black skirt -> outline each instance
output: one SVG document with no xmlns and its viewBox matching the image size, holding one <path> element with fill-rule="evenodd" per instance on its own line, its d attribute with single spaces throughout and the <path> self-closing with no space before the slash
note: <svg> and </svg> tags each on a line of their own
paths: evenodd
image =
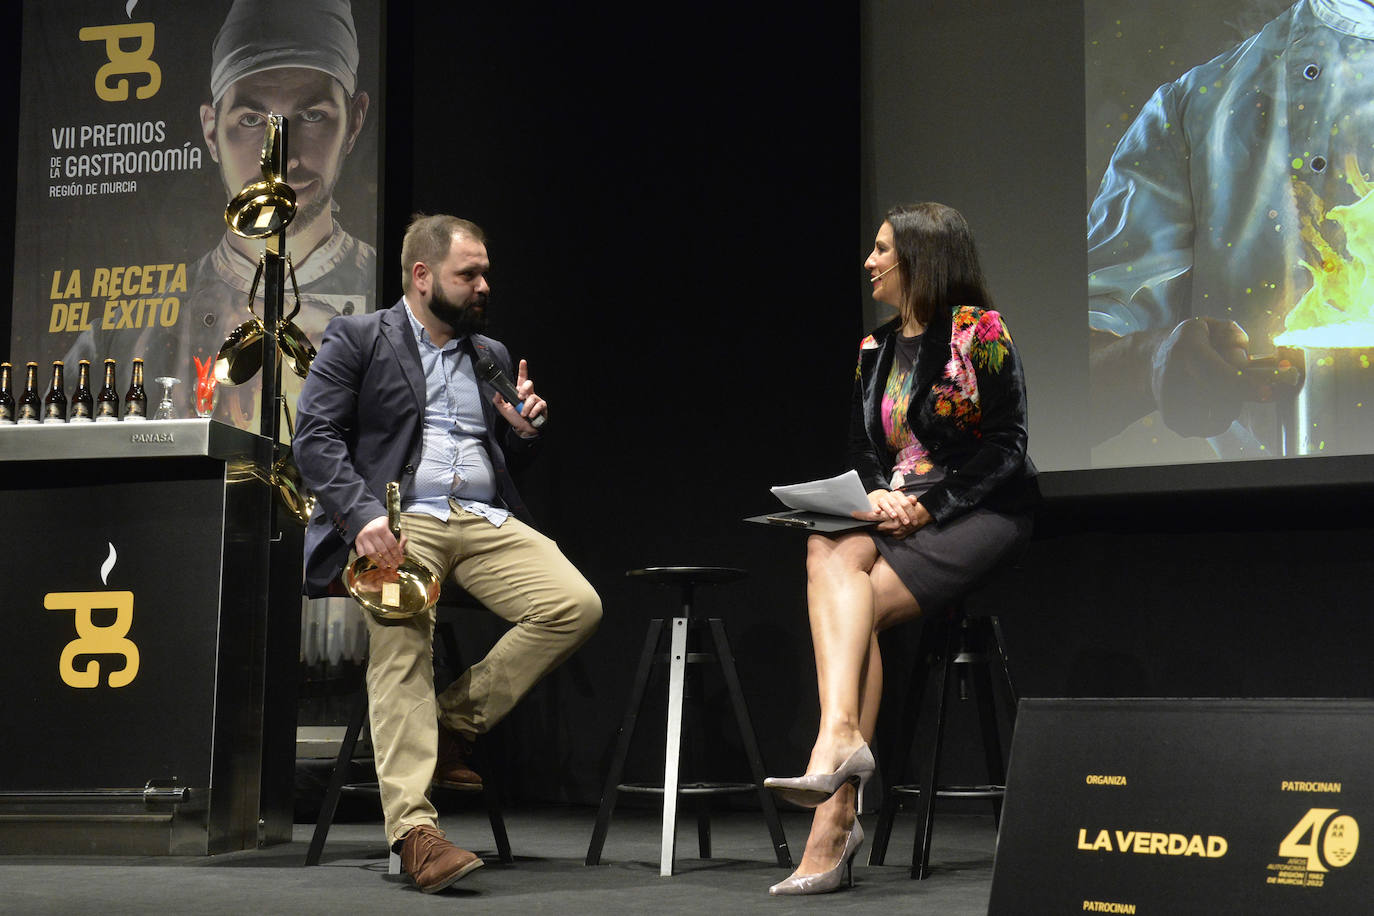
<svg viewBox="0 0 1374 916">
<path fill-rule="evenodd" d="M 870 531 L 879 552 L 910 591 L 923 612 L 936 611 L 963 596 L 1002 564 L 1014 558 L 1030 537 L 1034 521 L 1032 514 L 1009 514 L 978 508 L 942 524 L 928 524 L 902 540 L 874 531 Z"/>
</svg>

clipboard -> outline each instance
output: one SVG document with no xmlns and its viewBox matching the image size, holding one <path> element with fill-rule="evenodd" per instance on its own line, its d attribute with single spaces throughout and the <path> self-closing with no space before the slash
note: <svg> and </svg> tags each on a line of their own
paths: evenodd
<svg viewBox="0 0 1374 916">
<path fill-rule="evenodd" d="M 848 517 L 803 510 L 787 510 L 779 512 L 745 518 L 744 521 L 764 525 L 768 527 L 805 533 L 819 533 L 826 534 L 874 527 L 878 523 L 871 521 L 862 521 Z"/>
</svg>

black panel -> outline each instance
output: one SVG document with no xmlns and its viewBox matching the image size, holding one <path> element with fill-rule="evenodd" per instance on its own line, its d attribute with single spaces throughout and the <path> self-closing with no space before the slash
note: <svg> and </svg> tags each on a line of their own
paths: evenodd
<svg viewBox="0 0 1374 916">
<path fill-rule="evenodd" d="M 1365 912 L 1374 888 L 1374 854 L 1359 848 L 1359 827 L 1374 825 L 1374 785 L 1368 778 L 1368 749 L 1374 741 L 1374 703 L 1349 701 L 1242 700 L 1111 701 L 1030 700 L 1023 703 L 1017 722 L 989 913 L 1061 912 L 1218 913 L 1271 914 Z"/>
<path fill-rule="evenodd" d="M 178 779 L 184 786 L 209 784 L 216 659 L 224 483 L 216 479 L 102 480 L 24 487 L 29 468 L 10 466 L 13 476 L 2 496 L 9 519 L 0 529 L 0 553 L 9 568 L 3 614 L 8 646 L 0 686 L 5 696 L 11 741 L 3 787 L 10 790 L 141 786 L 149 779 Z M 115 687 L 125 663 L 114 609 L 90 611 L 92 630 L 68 667 L 70 681 L 89 668 L 99 670 L 97 686 L 80 688 L 64 682 L 59 666 L 65 648 L 78 639 L 77 626 L 86 613 L 63 608 L 59 593 L 107 593 L 84 602 L 104 609 L 117 602 L 119 592 L 133 593 L 126 638 L 137 649 L 137 670 L 128 685 Z M 114 563 L 102 581 L 102 570 L 113 551 Z M 103 466 L 91 466 L 84 473 L 100 473 Z"/>
</svg>

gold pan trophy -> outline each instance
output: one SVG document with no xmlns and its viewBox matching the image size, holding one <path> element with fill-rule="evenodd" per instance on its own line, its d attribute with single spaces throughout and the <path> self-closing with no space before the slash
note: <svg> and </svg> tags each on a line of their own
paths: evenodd
<svg viewBox="0 0 1374 916">
<path fill-rule="evenodd" d="M 267 365 L 263 375 L 261 434 L 274 444 L 275 458 L 270 469 L 254 474 L 276 488 L 288 512 L 303 525 L 308 521 L 316 500 L 305 488 L 289 446 L 282 448 L 278 442 L 279 419 L 285 415 L 289 440 L 295 435 L 287 400 L 281 395 L 281 364 L 283 359 L 298 376 L 305 379 L 316 352 L 306 336 L 292 320 L 300 311 L 300 294 L 289 255 L 285 255 L 285 229 L 296 213 L 296 196 L 284 177 L 286 157 L 286 121 L 275 113 L 268 117 L 260 159 L 262 179 L 248 184 L 226 205 L 224 217 L 229 229 L 243 238 L 267 240 L 249 294 L 250 319 L 233 330 L 218 352 L 214 369 L 217 382 L 231 387 L 248 381 Z M 289 272 L 295 297 L 293 311 L 283 318 L 284 272 Z M 258 285 L 265 275 L 264 318 L 259 318 L 254 310 Z"/>
<path fill-rule="evenodd" d="M 274 327 L 276 345 L 294 372 L 304 380 L 316 352 L 307 337 L 292 320 L 300 312 L 300 296 L 291 259 L 285 252 L 285 229 L 294 217 L 297 207 L 295 192 L 284 179 L 286 136 L 286 123 L 278 114 L 268 118 L 260 160 L 261 179 L 247 184 L 225 207 L 225 221 L 231 231 L 243 238 L 268 240 L 249 294 L 250 319 L 231 332 L 219 351 L 215 366 L 216 380 L 225 385 L 242 384 L 258 372 L 263 360 L 263 339 L 268 336 L 267 327 Z M 253 312 L 257 288 L 266 267 L 268 286 L 265 296 L 265 312 L 272 313 L 271 304 L 276 303 L 275 316 L 265 322 Z M 283 317 L 280 312 L 283 293 L 281 271 L 283 256 L 292 284 L 295 298 L 293 312 Z"/>
<path fill-rule="evenodd" d="M 376 616 L 385 619 L 405 619 L 424 613 L 438 601 L 441 587 L 438 577 L 422 564 L 407 556 L 396 570 L 387 570 L 380 567 L 368 556 L 357 557 L 343 572 L 344 586 L 356 600 Z M 388 525 L 394 537 L 400 539 L 400 499 L 398 483 L 387 483 L 386 498 Z"/>
<path fill-rule="evenodd" d="M 281 115 L 269 115 L 260 160 L 262 179 L 246 185 L 226 206 L 225 219 L 229 228 L 240 237 L 251 239 L 264 239 L 282 234 L 296 213 L 296 195 L 284 178 L 285 144 L 285 125 Z"/>
<path fill-rule="evenodd" d="M 307 337 L 292 320 L 301 310 L 300 296 L 291 259 L 285 252 L 285 229 L 296 213 L 296 194 L 282 177 L 286 152 L 286 124 L 280 115 L 269 116 L 260 159 L 262 179 L 248 184 L 226 205 L 224 218 L 231 231 L 246 239 L 267 239 L 250 291 L 249 302 L 250 319 L 234 329 L 221 347 L 216 360 L 215 371 L 218 382 L 228 385 L 241 384 L 254 376 L 262 366 L 264 358 L 263 340 L 269 335 L 294 372 L 304 379 L 316 352 Z M 294 294 L 294 307 L 289 315 L 281 316 L 284 296 L 283 262 L 291 280 Z M 267 278 L 264 319 L 257 316 L 254 307 L 259 282 L 265 274 Z M 276 381 L 277 360 L 271 359 L 272 377 Z M 275 424 L 276 414 L 273 410 L 270 414 Z"/>
<path fill-rule="evenodd" d="M 248 306 L 251 317 L 233 330 L 220 347 L 214 364 L 214 374 L 219 384 L 230 386 L 241 384 L 252 378 L 261 368 L 263 353 L 263 339 L 266 335 L 266 326 L 254 310 L 257 288 L 264 271 L 266 259 L 265 255 L 260 259 L 250 292 Z M 283 359 L 296 375 L 302 379 L 306 377 L 317 352 L 305 334 L 293 320 L 300 311 L 301 303 L 292 260 L 289 255 L 285 259 L 294 294 L 294 308 L 277 323 L 277 345 Z"/>
</svg>

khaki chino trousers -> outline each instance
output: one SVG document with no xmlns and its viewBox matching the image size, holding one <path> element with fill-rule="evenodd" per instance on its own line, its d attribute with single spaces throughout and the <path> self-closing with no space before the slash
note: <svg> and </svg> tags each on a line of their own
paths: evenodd
<svg viewBox="0 0 1374 916">
<path fill-rule="evenodd" d="M 434 609 L 410 619 L 381 620 L 364 610 L 369 636 L 369 659 L 366 678 L 373 744 L 388 842 L 394 842 L 415 826 L 436 824 L 437 813 L 427 795 L 436 763 L 439 724 L 472 738 L 498 723 L 543 676 L 562 662 L 595 631 L 601 616 L 601 600 L 580 572 L 563 556 L 553 541 L 513 516 L 498 527 L 450 501 L 452 513 L 447 523 L 417 512 L 401 516 L 407 555 L 446 579 L 450 577 L 491 611 L 513 624 L 486 656 L 435 698 L 433 659 Z"/>
</svg>

